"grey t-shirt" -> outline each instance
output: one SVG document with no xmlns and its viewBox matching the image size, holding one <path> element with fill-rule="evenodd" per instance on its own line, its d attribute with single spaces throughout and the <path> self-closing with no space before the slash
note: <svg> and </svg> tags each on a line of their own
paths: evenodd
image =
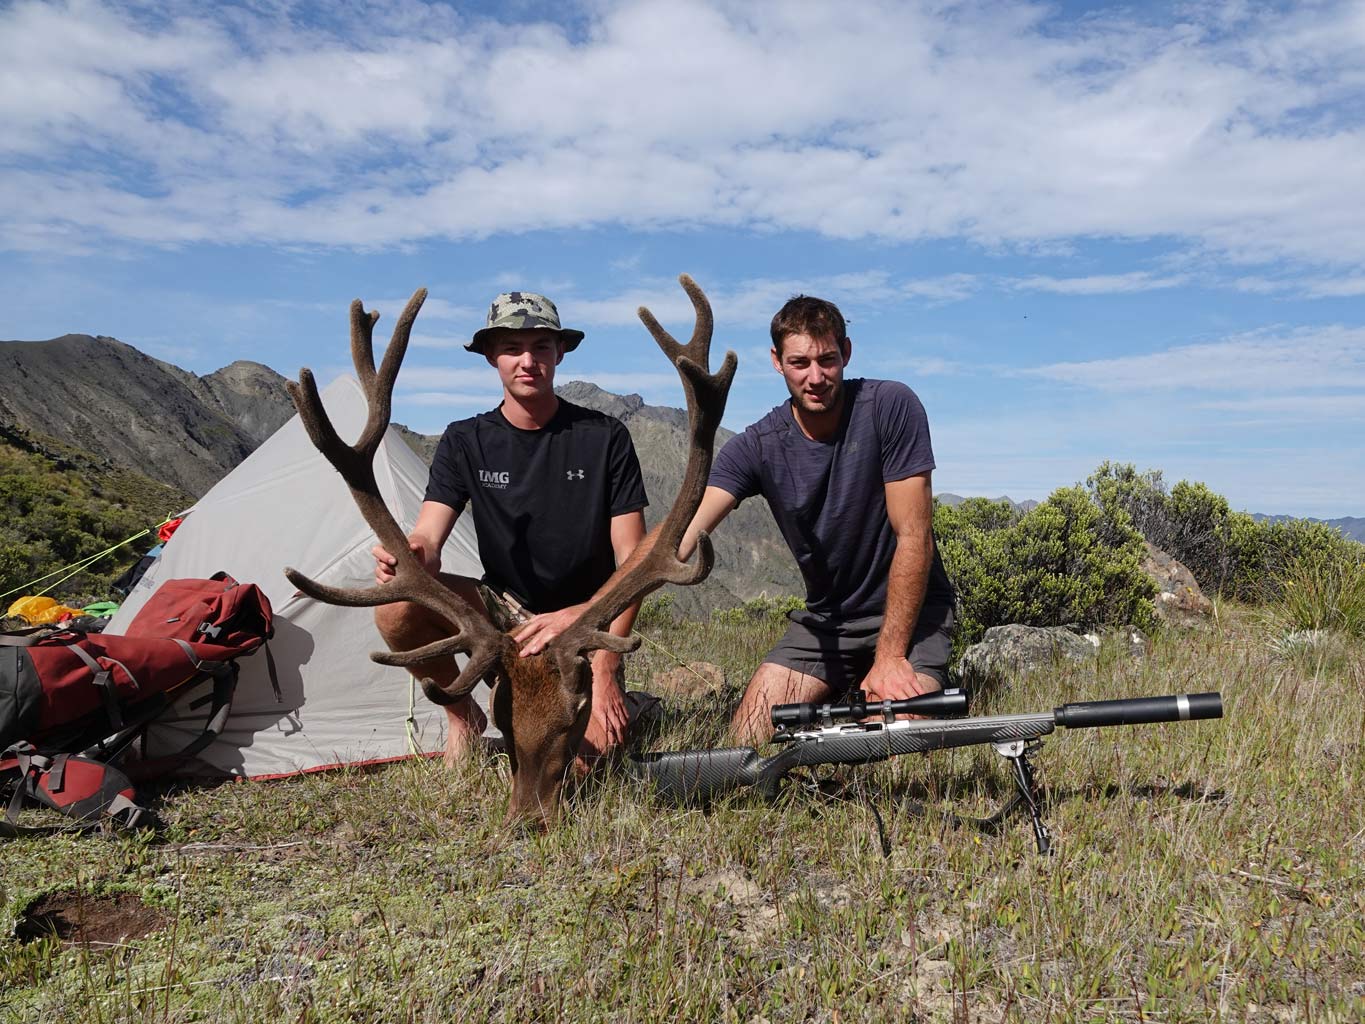
<svg viewBox="0 0 1365 1024">
<path fill-rule="evenodd" d="M 796 559 L 807 586 L 807 609 L 820 617 L 843 620 L 884 614 L 887 578 L 897 541 L 886 512 L 884 485 L 935 468 L 926 413 L 914 392 L 902 383 L 884 380 L 848 379 L 842 423 L 833 438 L 823 442 L 808 439 L 796 423 L 788 401 L 726 443 L 714 464 L 708 483 L 732 494 L 738 502 L 759 494 L 767 500 L 779 528 Z M 954 602 L 952 590 L 936 548 L 924 603 L 925 609 Z"/>
</svg>

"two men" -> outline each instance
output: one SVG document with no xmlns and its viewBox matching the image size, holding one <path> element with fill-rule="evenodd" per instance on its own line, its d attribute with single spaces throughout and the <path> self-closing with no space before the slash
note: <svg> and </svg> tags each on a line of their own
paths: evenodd
<svg viewBox="0 0 1365 1024">
<path fill-rule="evenodd" d="M 562 632 L 645 534 L 643 510 L 647 503 L 638 460 L 626 428 L 618 419 L 564 402 L 552 391 L 556 366 L 582 341 L 583 332 L 561 327 L 557 309 L 549 299 L 526 291 L 501 294 L 492 303 L 486 325 L 465 348 L 484 357 L 498 372 L 504 395 L 496 410 L 449 424 L 435 454 L 425 498 L 408 544 L 431 572 L 477 609 L 485 607 L 474 580 L 440 572 L 440 551 L 466 505 L 471 503 L 485 584 L 531 616 L 515 638 L 543 631 Z M 598 754 L 622 742 L 627 724 L 620 655 L 601 649 L 592 655 L 592 709 L 582 748 L 583 754 Z M 378 630 L 393 650 L 408 650 L 450 634 L 441 619 L 419 606 L 397 602 L 376 608 Z M 470 696 L 447 707 L 447 763 L 461 757 L 483 732 L 487 719 Z M 450 683 L 458 673 L 452 658 L 422 666 L 421 671 L 439 683 Z M 393 578 L 394 556 L 376 546 L 376 580 L 382 584 Z M 609 627 L 612 634 L 628 635 L 639 605 L 622 613 Z"/>
<path fill-rule="evenodd" d="M 791 614 L 788 631 L 751 678 L 731 727 L 741 743 L 762 743 L 771 735 L 770 707 L 777 703 L 827 701 L 860 684 L 871 700 L 904 699 L 944 686 L 954 620 L 954 595 L 933 541 L 931 472 L 935 466 L 925 410 L 911 389 L 896 381 L 843 378 L 852 351 L 842 315 L 834 303 L 800 295 L 787 302 L 771 321 L 772 363 L 784 379 L 791 397 L 726 444 L 714 463 L 707 491 L 684 541 L 682 555 L 689 556 L 699 530 L 710 532 L 744 499 L 760 494 L 767 500 L 808 586 L 806 608 Z"/>
<path fill-rule="evenodd" d="M 808 601 L 750 680 L 732 725 L 740 742 L 761 743 L 770 736 L 769 709 L 776 703 L 829 700 L 860 684 L 871 700 L 900 699 L 938 689 L 945 683 L 953 620 L 953 593 L 932 537 L 932 449 L 925 410 L 909 387 L 894 381 L 843 378 L 852 348 L 839 308 L 824 300 L 799 295 L 782 307 L 771 324 L 773 366 L 784 378 L 791 398 L 727 443 L 715 462 L 705 495 L 683 542 L 681 556 L 690 557 L 698 531 L 712 532 L 743 499 L 763 494 L 804 576 Z M 552 303 L 540 296 L 512 292 L 495 300 L 486 326 L 468 346 L 497 367 L 505 395 L 498 410 L 452 424 L 441 441 L 421 515 L 409 541 L 433 572 L 439 572 L 439 551 L 466 502 L 472 499 L 485 578 L 538 612 L 515 634 L 524 654 L 535 654 L 574 620 L 583 603 L 643 537 L 645 495 L 630 438 L 619 421 L 564 403 L 552 394 L 554 368 L 583 334 L 561 329 Z M 626 723 L 617 656 L 599 650 L 593 660 L 593 708 L 584 747 L 599 752 L 621 741 Z M 417 609 L 399 605 L 377 610 L 381 631 L 393 648 L 410 648 L 445 635 L 439 622 Z M 483 730 L 483 715 L 468 699 L 450 709 L 448 757 L 456 756 Z M 442 579 L 479 607 L 473 580 L 443 575 Z M 634 607 L 615 620 L 611 631 L 625 636 L 636 617 Z M 392 557 L 376 548 L 379 582 L 391 576 Z"/>
</svg>

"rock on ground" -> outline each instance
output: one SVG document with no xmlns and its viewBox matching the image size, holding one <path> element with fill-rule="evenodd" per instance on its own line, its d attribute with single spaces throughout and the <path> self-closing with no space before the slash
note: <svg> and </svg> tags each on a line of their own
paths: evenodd
<svg viewBox="0 0 1365 1024">
<path fill-rule="evenodd" d="M 959 675 L 970 685 L 978 685 L 1050 664 L 1060 658 L 1081 662 L 1095 659 L 1101 642 L 1097 635 L 1084 636 L 1062 626 L 1044 627 L 1010 624 L 988 628 L 982 641 L 970 646 L 964 653 L 958 667 Z"/>
<path fill-rule="evenodd" d="M 679 666 L 657 673 L 652 679 L 650 688 L 652 693 L 688 698 L 695 698 L 718 692 L 725 686 L 724 670 L 714 664 L 702 662 L 694 662 L 684 666 Z"/>
<path fill-rule="evenodd" d="M 1213 603 L 1203 595 L 1190 570 L 1177 560 L 1149 543 L 1145 543 L 1147 551 L 1141 567 L 1158 585 L 1159 591 L 1154 600 L 1156 614 L 1163 623 L 1181 628 L 1196 628 L 1207 625 L 1213 614 Z"/>
</svg>

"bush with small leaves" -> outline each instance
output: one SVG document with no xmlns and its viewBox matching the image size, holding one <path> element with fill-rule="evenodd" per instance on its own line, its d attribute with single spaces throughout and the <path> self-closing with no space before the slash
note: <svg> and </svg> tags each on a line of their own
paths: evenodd
<svg viewBox="0 0 1365 1024">
<path fill-rule="evenodd" d="M 1027 513 L 1006 515 L 1001 503 L 964 503 L 954 508 L 941 507 L 935 512 L 936 535 L 945 565 L 958 593 L 960 610 L 956 649 L 978 641 L 989 627 L 1013 623 L 1046 626 L 1071 623 L 1152 626 L 1155 584 L 1142 570 L 1143 540 L 1120 508 L 1105 510 L 1081 488 L 1062 488 Z"/>
</svg>

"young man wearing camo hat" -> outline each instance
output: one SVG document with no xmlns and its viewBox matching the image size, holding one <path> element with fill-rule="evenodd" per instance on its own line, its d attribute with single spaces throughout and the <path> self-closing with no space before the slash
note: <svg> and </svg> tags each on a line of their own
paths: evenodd
<svg viewBox="0 0 1365 1024">
<path fill-rule="evenodd" d="M 525 653 L 533 653 L 576 618 L 593 594 L 645 535 L 643 509 L 647 502 L 638 460 L 626 427 L 616 418 L 571 404 L 555 395 L 553 388 L 556 366 L 583 341 L 583 332 L 561 327 L 557 308 L 548 298 L 526 291 L 497 295 L 484 326 L 465 347 L 496 368 L 503 390 L 502 404 L 488 412 L 449 424 L 434 456 L 424 502 L 408 543 L 429 569 L 476 607 L 482 607 L 476 580 L 440 573 L 440 551 L 467 504 L 471 504 L 485 584 L 524 610 L 529 619 L 515 636 Z M 592 657 L 593 693 L 591 717 L 581 749 L 585 755 L 599 754 L 624 740 L 627 720 L 620 655 L 600 649 Z M 448 629 L 432 612 L 401 602 L 376 608 L 376 623 L 392 650 L 408 650 L 447 635 Z M 447 763 L 455 761 L 478 739 L 487 721 L 470 696 L 448 707 Z M 452 682 L 457 672 L 449 659 L 420 667 L 439 683 Z M 376 580 L 382 584 L 393 578 L 393 556 L 376 546 Z M 616 635 L 628 635 L 639 605 L 621 614 L 609 627 Z"/>
</svg>

